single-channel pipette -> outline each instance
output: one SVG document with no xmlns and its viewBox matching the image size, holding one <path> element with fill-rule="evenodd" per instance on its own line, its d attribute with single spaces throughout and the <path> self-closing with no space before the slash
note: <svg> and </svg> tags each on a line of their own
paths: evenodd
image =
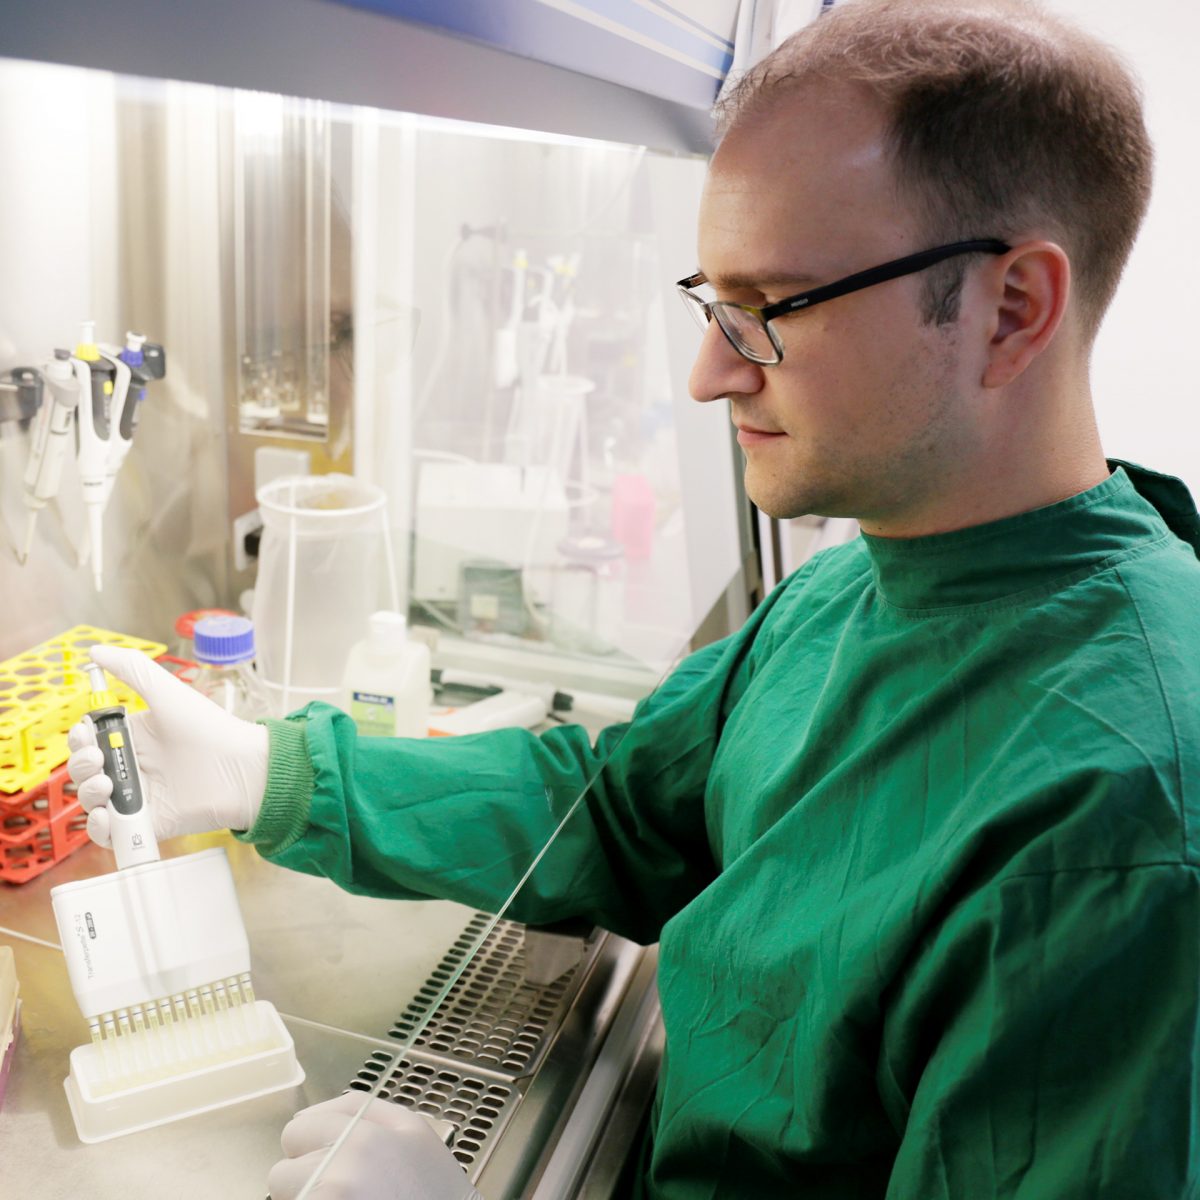
<svg viewBox="0 0 1200 1200">
<path fill-rule="evenodd" d="M 43 374 L 50 390 L 38 414 L 34 428 L 31 454 L 24 478 L 24 501 L 28 511 L 23 542 L 18 558 L 23 565 L 31 552 L 39 512 L 58 492 L 63 463 L 69 448 L 69 436 L 79 403 L 80 393 L 79 382 L 67 351 L 55 351 L 55 359 L 43 367 Z"/>
<path fill-rule="evenodd" d="M 165 353 L 161 344 L 149 343 L 144 335 L 129 331 L 126 335 L 125 346 L 119 350 L 114 346 L 101 346 L 101 352 L 113 365 L 116 375 L 111 413 L 111 433 L 108 450 L 104 491 L 104 506 L 108 503 L 117 476 L 131 447 L 138 425 L 141 406 L 145 399 L 148 385 L 165 377 L 166 367 Z"/>
<path fill-rule="evenodd" d="M 92 693 L 89 715 L 104 762 L 103 770 L 113 786 L 109 807 L 112 846 L 118 869 L 159 861 L 160 856 L 149 810 L 146 804 L 126 710 L 108 688 L 103 669 L 90 661 L 85 667 Z"/>
<path fill-rule="evenodd" d="M 73 357 L 74 369 L 80 384 L 80 402 L 78 410 L 76 455 L 86 514 L 94 583 L 97 591 L 102 589 L 102 525 L 109 444 L 112 433 L 112 410 L 116 371 L 112 363 L 102 356 L 94 340 L 94 322 L 83 322 L 81 338 Z"/>
</svg>

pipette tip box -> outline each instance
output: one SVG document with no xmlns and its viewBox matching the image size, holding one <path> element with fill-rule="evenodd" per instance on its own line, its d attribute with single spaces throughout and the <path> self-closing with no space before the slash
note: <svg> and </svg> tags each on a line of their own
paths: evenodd
<svg viewBox="0 0 1200 1200">
<path fill-rule="evenodd" d="M 70 1071 L 63 1084 L 78 1135 L 83 1143 L 96 1143 L 300 1085 L 306 1076 L 296 1058 L 292 1038 L 271 1003 L 255 1000 L 250 1017 L 259 1028 L 258 1049 L 199 1068 L 116 1089 L 112 1087 L 99 1047 L 89 1044 L 76 1047 L 70 1055 Z"/>
<path fill-rule="evenodd" d="M 73 991 L 91 1028 L 92 1041 L 73 1049 L 64 1086 L 79 1136 L 84 1143 L 101 1141 L 295 1086 L 305 1079 L 290 1034 L 272 1004 L 256 999 L 251 985 L 249 947 L 225 850 L 212 848 L 184 856 L 148 863 L 52 888 L 51 897 Z"/>
</svg>

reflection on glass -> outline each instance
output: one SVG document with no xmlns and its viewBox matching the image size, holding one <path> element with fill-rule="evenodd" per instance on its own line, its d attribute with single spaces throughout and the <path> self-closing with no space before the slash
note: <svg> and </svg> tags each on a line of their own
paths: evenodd
<svg viewBox="0 0 1200 1200">
<path fill-rule="evenodd" d="M 511 136 L 504 132 L 418 120 L 413 137 L 414 281 L 425 306 L 413 356 L 411 616 L 451 634 L 501 647 L 520 641 L 526 650 L 663 669 L 697 623 L 680 494 L 675 408 L 681 383 L 668 366 L 663 280 L 671 273 L 661 254 L 691 256 L 690 231 L 664 230 L 664 220 L 694 204 L 703 164 L 649 153 L 642 148 Z"/>
<path fill-rule="evenodd" d="M 280 433 L 324 439 L 329 421 L 332 223 L 335 218 L 333 121 L 328 103 L 250 92 L 236 92 L 233 101 L 234 242 L 239 414 L 242 433 Z"/>
<path fill-rule="evenodd" d="M 236 302 L 236 345 L 221 342 L 222 320 L 182 321 L 200 284 L 192 267 L 121 280 L 140 322 L 166 322 L 178 374 L 164 385 L 161 427 L 148 420 L 141 454 L 179 462 L 175 438 L 206 446 L 245 450 L 239 430 L 260 444 L 326 437 L 353 386 L 354 474 L 386 493 L 402 596 L 388 602 L 439 633 L 438 656 L 502 686 L 528 680 L 551 692 L 613 701 L 606 716 L 619 722 L 679 655 L 741 562 L 718 520 L 732 505 L 728 427 L 712 405 L 710 445 L 685 444 L 683 389 L 691 337 L 670 285 L 694 260 L 693 220 L 703 163 L 632 147 L 594 144 L 248 94 L 149 83 L 125 93 L 111 174 L 126 179 L 139 130 L 163 159 L 172 121 L 141 120 L 159 105 L 204 133 L 209 174 L 233 185 L 189 224 L 185 203 L 208 195 L 180 170 L 144 193 L 148 226 L 202 237 L 214 284 L 202 294 Z M 386 795 L 403 829 L 402 800 L 424 786 L 420 808 L 448 842 L 422 870 L 429 890 L 399 904 L 378 896 L 404 890 L 352 880 L 343 892 L 326 879 L 283 870 L 226 838 L 253 953 L 255 988 L 286 1016 L 310 1073 L 309 1104 L 350 1086 L 459 1123 L 456 1152 L 474 1174 L 486 1164 L 490 1137 L 520 1114 L 521 1081 L 538 1059 L 537 1022 L 550 1038 L 578 974 L 535 959 L 519 922 L 586 910 L 569 864 L 590 868 L 599 857 L 583 822 L 624 741 L 619 723 L 593 740 L 579 726 L 561 725 L 540 741 L 514 730 L 486 739 L 428 739 Z M 331 569 L 355 595 L 345 600 L 307 557 L 323 547 L 309 542 L 294 585 L 316 587 L 334 611 L 311 620 L 297 599 L 290 619 L 311 637 L 354 615 L 387 558 L 361 565 L 344 537 L 330 549 Z M 490 773 L 526 788 L 520 839 L 488 808 L 456 818 L 454 795 Z M 226 461 L 204 458 L 175 471 L 170 503 L 219 542 L 228 513 L 203 510 L 197 497 Z M 228 423 L 209 369 L 215 361 L 237 366 L 237 415 Z M 546 916 L 527 881 L 550 869 L 564 882 L 559 913 Z M 260 622 L 262 645 L 287 633 L 287 599 Z M 147 1131 L 138 1154 L 168 1153 L 179 1130 Z M 208 555 L 171 572 L 216 587 Z M 265 604 L 269 591 L 269 537 L 257 578 Z M 499 864 L 488 888 L 469 889 L 471 874 Z M 97 873 L 95 855 L 66 864 L 63 872 Z M 217 169 L 217 147 L 233 149 L 228 173 Z M 516 746 L 541 757 L 539 768 L 520 763 Z M 333 1077 L 360 1048 L 362 1068 Z M 166 234 L 167 262 L 185 263 Z M 112 230 L 99 231 L 105 245 L 124 245 Z M 700 494 L 686 486 L 699 460 Z M 227 203 L 234 229 L 218 220 Z"/>
</svg>

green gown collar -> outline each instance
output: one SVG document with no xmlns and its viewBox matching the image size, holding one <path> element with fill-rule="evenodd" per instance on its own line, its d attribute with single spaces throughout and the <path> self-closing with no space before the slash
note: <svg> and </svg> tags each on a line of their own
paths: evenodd
<svg viewBox="0 0 1200 1200">
<path fill-rule="evenodd" d="M 1200 558 L 1200 516 L 1185 485 L 1179 480 L 1118 460 L 1110 460 L 1111 475 L 1095 487 L 1052 505 L 966 529 L 924 537 L 894 539 L 862 534 L 878 592 L 892 607 L 918 612 L 1004 605 L 1058 590 L 1175 535 L 1188 543 Z"/>
</svg>

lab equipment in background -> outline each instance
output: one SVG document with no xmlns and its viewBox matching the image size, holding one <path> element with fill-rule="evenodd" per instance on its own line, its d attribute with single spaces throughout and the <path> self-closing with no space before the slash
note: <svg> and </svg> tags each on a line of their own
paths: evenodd
<svg viewBox="0 0 1200 1200">
<path fill-rule="evenodd" d="M 86 535 L 89 544 L 94 586 L 99 593 L 103 584 L 102 526 L 109 445 L 112 434 L 113 398 L 117 371 L 114 365 L 102 356 L 95 342 L 95 322 L 85 321 L 72 358 L 80 395 L 76 425 L 76 458 L 87 522 Z"/>
<path fill-rule="evenodd" d="M 72 424 L 75 430 L 75 449 L 87 522 L 78 542 L 79 565 L 92 561 L 94 585 L 99 592 L 103 583 L 102 520 L 116 477 L 130 449 L 148 384 L 165 376 L 165 353 L 160 345 L 147 343 L 145 336 L 128 332 L 124 348 L 96 345 L 94 322 L 85 322 L 73 355 L 63 350 L 55 351 L 55 359 L 44 366 L 43 373 L 50 390 L 50 402 L 43 405 L 34 428 L 30 456 L 24 480 L 24 501 L 29 514 L 17 558 L 23 565 L 30 557 L 39 511 L 58 495 Z M 22 368 L 22 385 L 28 390 L 34 372 Z"/>
<path fill-rule="evenodd" d="M 509 312 L 506 321 L 495 331 L 493 369 L 495 387 L 500 388 L 511 387 L 519 379 L 520 367 L 518 353 L 518 332 L 525 304 L 526 275 L 529 269 L 528 255 L 523 248 L 517 248 L 513 254 L 511 269 L 511 286 Z"/>
<path fill-rule="evenodd" d="M 196 623 L 203 617 L 233 617 L 239 615 L 229 610 L 218 608 L 204 608 L 181 614 L 174 623 L 174 629 L 179 639 L 175 647 L 174 653 L 177 658 L 186 662 L 194 661 L 194 634 Z"/>
<path fill-rule="evenodd" d="M 7 1084 L 15 1055 L 20 1029 L 20 1010 L 19 989 L 15 966 L 15 958 L 11 947 L 0 945 L 0 1108 L 2 1108 Z"/>
<path fill-rule="evenodd" d="M 14 794 L 0 792 L 0 881 L 6 884 L 19 885 L 34 879 L 88 842 L 87 817 L 78 800 L 64 762 L 40 782 Z"/>
<path fill-rule="evenodd" d="M 619 474 L 613 480 L 612 507 L 612 535 L 623 547 L 627 558 L 635 560 L 650 559 L 653 543 L 656 511 L 656 499 L 653 485 L 644 474 Z"/>
<path fill-rule="evenodd" d="M 251 984 L 249 947 L 225 850 L 219 847 L 54 887 L 50 894 L 73 991 L 91 1032 L 91 1041 L 72 1050 L 65 1088 L 79 1137 L 85 1142 L 97 1142 L 300 1084 L 304 1078 L 291 1038 L 271 1003 L 256 998 Z"/>
<path fill-rule="evenodd" d="M 459 631 L 469 635 L 503 634 L 520 637 L 526 634 L 532 624 L 530 602 L 526 596 L 523 572 L 520 567 L 490 560 L 464 561 L 460 566 L 457 620 Z"/>
<path fill-rule="evenodd" d="M 463 462 L 423 462 L 418 479 L 415 526 L 416 536 L 413 599 L 428 603 L 455 603 L 459 598 L 461 573 L 466 562 L 483 560 L 498 561 L 522 570 L 530 603 L 550 603 L 549 568 L 557 559 L 556 546 L 568 533 L 569 505 L 560 478 L 549 467 Z"/>
<path fill-rule="evenodd" d="M 345 123 L 333 119 L 332 104 L 315 99 L 293 100 L 260 92 L 238 91 L 232 97 L 233 236 L 234 320 L 236 339 L 238 426 L 241 433 L 282 435 L 325 442 L 331 435 L 330 414 L 331 390 L 345 382 L 346 331 L 336 285 L 341 274 L 349 270 L 352 233 L 347 236 L 338 202 L 339 164 L 350 156 L 350 132 Z M 281 179 L 281 162 L 290 168 Z"/>
<path fill-rule="evenodd" d="M 551 637 L 555 644 L 565 649 L 592 654 L 611 654 L 618 648 L 625 601 L 625 568 L 623 547 L 613 540 L 596 535 L 587 534 L 563 540 L 559 548 L 565 562 L 555 570 L 552 608 Z"/>
<path fill-rule="evenodd" d="M 31 453 L 24 478 L 24 503 L 28 510 L 24 535 L 18 556 L 23 565 L 29 558 L 39 513 L 58 493 L 64 460 L 69 450 L 69 438 L 80 400 L 80 383 L 66 350 L 55 351 L 55 359 L 44 366 L 43 371 L 49 390 L 33 428 Z"/>
<path fill-rule="evenodd" d="M 280 716 L 314 699 L 337 703 L 348 653 L 367 627 L 370 614 L 381 607 L 381 591 L 386 592 L 385 604 L 395 612 L 400 608 L 383 490 L 356 478 L 339 474 L 281 478 L 258 490 L 257 498 L 264 522 L 252 614 L 257 637 L 257 666 L 274 714 Z"/>
<path fill-rule="evenodd" d="M 513 727 L 534 728 L 546 720 L 548 709 L 544 699 L 539 696 L 506 690 L 465 706 L 432 717 L 429 722 L 429 733 L 434 736 L 455 736 Z"/>
<path fill-rule="evenodd" d="M 252 721 L 271 715 L 270 697 L 251 665 L 255 656 L 255 631 L 253 623 L 247 618 L 233 615 L 206 615 L 197 621 L 194 628 L 194 659 L 198 668 L 191 682 L 194 687 L 232 715 Z"/>
<path fill-rule="evenodd" d="M 113 788 L 110 800 L 112 845 L 118 869 L 156 862 L 160 857 L 151 817 L 142 786 L 132 736 L 125 708 L 108 687 L 103 669 L 89 661 L 85 668 L 91 687 L 91 707 L 87 715 L 95 730 L 96 740 L 104 761 L 103 771 Z"/>
<path fill-rule="evenodd" d="M 24 422 L 32 420 L 37 414 L 42 404 L 43 380 L 38 371 L 29 367 L 14 367 L 6 373 L 8 378 L 0 378 L 0 423 L 11 421 Z"/>
<path fill-rule="evenodd" d="M 354 720 L 360 734 L 366 736 L 425 737 L 428 731 L 432 692 L 429 648 L 425 644 L 409 637 L 405 616 L 395 612 L 380 611 L 370 615 L 368 636 L 353 647 L 348 658 L 342 685 L 341 706 Z"/>
<path fill-rule="evenodd" d="M 114 383 L 108 415 L 108 429 L 101 511 L 106 511 L 117 476 L 132 444 L 148 384 L 165 376 L 165 354 L 161 345 L 147 343 L 146 336 L 132 332 L 127 332 L 125 347 L 102 345 L 98 347 L 101 355 L 111 366 L 114 372 Z M 92 525 L 88 525 L 79 552 L 80 565 L 86 564 L 90 558 L 92 545 Z"/>
<path fill-rule="evenodd" d="M 104 490 L 104 505 L 108 503 L 114 483 L 128 453 L 138 426 L 141 407 L 146 398 L 148 385 L 165 377 L 166 367 L 165 351 L 161 345 L 148 342 L 145 336 L 131 331 L 126 334 L 125 346 L 120 349 L 110 346 L 101 347 L 102 354 L 112 362 L 118 373 L 118 385 L 114 393 L 111 415 L 112 434 L 109 445 Z"/>
</svg>

